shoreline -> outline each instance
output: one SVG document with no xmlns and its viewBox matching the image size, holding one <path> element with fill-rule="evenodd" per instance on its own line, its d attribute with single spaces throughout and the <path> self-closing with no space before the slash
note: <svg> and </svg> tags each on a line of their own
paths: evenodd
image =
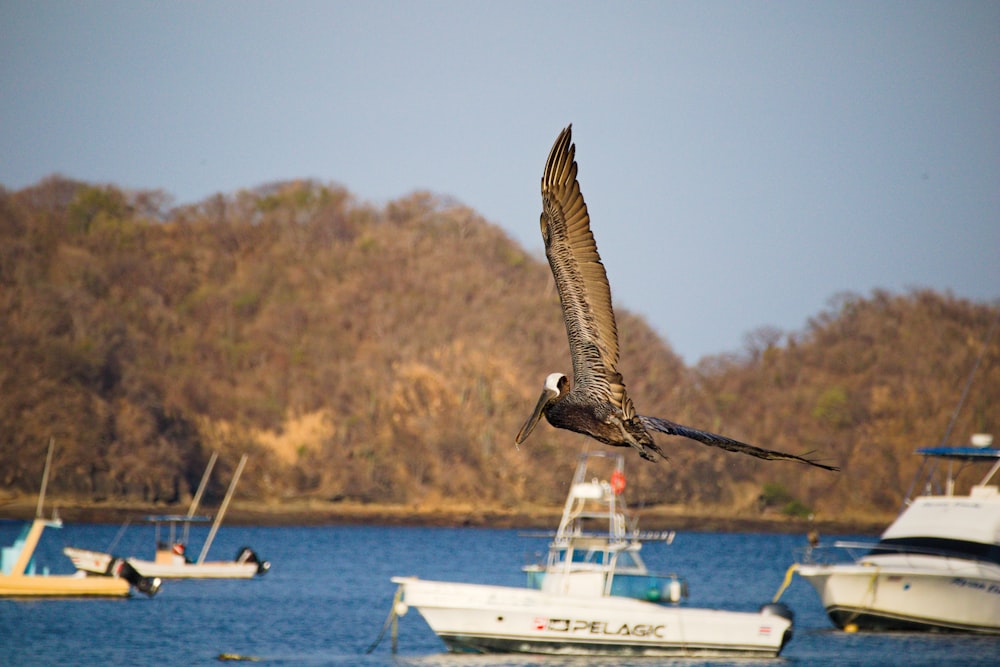
<svg viewBox="0 0 1000 667">
<path fill-rule="evenodd" d="M 513 508 L 456 504 L 430 506 L 352 503 L 305 500 L 281 503 L 273 502 L 233 501 L 225 515 L 224 525 L 309 526 L 359 525 L 555 529 L 561 516 L 562 506 Z M 894 517 L 882 517 L 829 519 L 817 518 L 812 521 L 771 512 L 756 514 L 727 513 L 716 508 L 696 509 L 679 506 L 657 506 L 638 509 L 632 508 L 643 530 L 667 530 L 705 532 L 806 533 L 812 528 L 823 533 L 879 535 Z M 51 498 L 46 504 L 45 516 L 52 516 L 53 508 L 63 520 L 70 523 L 119 524 L 129 519 L 135 521 L 148 515 L 187 514 L 187 505 L 98 502 Z M 0 499 L 0 519 L 29 520 L 34 516 L 37 499 L 27 498 Z M 198 515 L 214 515 L 216 507 L 202 509 Z"/>
</svg>

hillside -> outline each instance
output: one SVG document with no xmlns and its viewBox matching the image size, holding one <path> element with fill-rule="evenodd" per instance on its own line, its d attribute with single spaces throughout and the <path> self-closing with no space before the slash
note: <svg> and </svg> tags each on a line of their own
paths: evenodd
<svg viewBox="0 0 1000 667">
<path fill-rule="evenodd" d="M 549 268 L 467 207 L 421 192 L 379 207 L 358 202 L 343 188 L 306 181 L 275 184 L 173 209 L 162 192 L 130 192 L 53 177 L 19 192 L 0 191 L 0 481 L 7 496 L 36 493 L 48 437 L 57 441 L 50 497 L 76 501 L 178 503 L 190 498 L 211 450 L 220 451 L 222 468 L 210 493 L 218 498 L 242 451 L 252 454 L 237 497 L 271 505 L 312 500 L 438 508 L 456 504 L 515 509 L 530 502 L 559 503 L 583 438 L 542 425 L 519 450 L 512 441 L 549 371 L 570 371 L 564 331 Z M 685 440 L 661 439 L 672 460 L 654 465 L 630 459 L 632 503 L 729 514 L 755 514 L 766 500 L 780 511 L 811 509 L 826 516 L 894 510 L 918 462 L 912 449 L 940 441 L 995 310 L 945 294 L 919 292 L 839 297 L 802 332 L 756 331 L 745 350 L 687 368 L 638 316 L 618 310 L 623 372 L 638 409 L 790 452 L 811 451 L 844 467 L 840 474 L 726 454 Z M 1000 433 L 1000 346 L 994 344 L 983 362 L 954 432 L 956 443 L 976 431 Z"/>
</svg>

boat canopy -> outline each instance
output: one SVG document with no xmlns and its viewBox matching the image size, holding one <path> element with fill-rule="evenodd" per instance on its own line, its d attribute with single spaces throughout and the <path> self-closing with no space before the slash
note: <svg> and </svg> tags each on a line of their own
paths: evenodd
<svg viewBox="0 0 1000 667">
<path fill-rule="evenodd" d="M 937 539 L 1000 546 L 1000 493 L 991 497 L 973 498 L 966 496 L 924 496 L 919 498 L 885 530 L 881 537 L 883 542 L 932 537 Z"/>
<path fill-rule="evenodd" d="M 930 447 L 918 449 L 917 453 L 927 456 L 931 456 L 945 458 L 953 458 L 965 460 L 1000 459 L 1000 449 L 989 447 L 979 447 L 971 446 L 949 447 L 945 446 L 943 447 Z"/>
</svg>

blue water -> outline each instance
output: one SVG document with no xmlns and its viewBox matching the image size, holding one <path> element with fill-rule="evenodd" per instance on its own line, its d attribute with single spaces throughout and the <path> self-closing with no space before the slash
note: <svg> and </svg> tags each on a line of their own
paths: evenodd
<svg viewBox="0 0 1000 667">
<path fill-rule="evenodd" d="M 393 575 L 416 575 L 422 578 L 522 586 L 521 566 L 546 550 L 546 539 L 520 536 L 516 530 L 374 527 L 223 527 L 212 546 L 210 558 L 231 559 L 242 545 L 249 545 L 273 565 L 268 575 L 249 581 L 168 581 L 154 599 L 0 601 L 0 665 L 217 665 L 220 652 L 257 657 L 266 665 L 419 666 L 685 665 L 768 664 L 803 665 L 1000 665 L 1000 638 L 953 635 L 846 634 L 833 630 L 812 587 L 797 577 L 782 598 L 796 613 L 795 635 L 779 659 L 764 661 L 551 658 L 538 656 L 474 656 L 449 654 L 414 609 L 400 620 L 398 655 L 392 656 L 388 637 L 369 655 L 364 652 L 383 627 L 395 588 L 389 580 Z M 673 545 L 648 544 L 643 554 L 651 569 L 682 574 L 690 584 L 689 605 L 753 611 L 773 596 L 804 537 L 796 535 L 724 533 L 679 533 Z M 69 573 L 73 567 L 60 551 L 66 545 L 105 550 L 119 531 L 118 525 L 68 525 L 61 530 L 48 530 L 37 552 L 38 565 L 48 564 L 52 572 Z M 135 525 L 124 534 L 115 553 L 150 557 L 153 538 L 152 527 Z M 0 544 L 10 545 L 20 526 L 0 521 Z M 193 534 L 190 553 L 197 555 L 205 531 Z M 824 536 L 851 540 L 855 536 Z"/>
</svg>

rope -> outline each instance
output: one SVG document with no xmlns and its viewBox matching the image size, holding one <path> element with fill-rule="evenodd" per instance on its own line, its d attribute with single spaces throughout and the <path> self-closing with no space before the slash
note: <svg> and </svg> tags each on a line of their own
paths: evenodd
<svg viewBox="0 0 1000 667">
<path fill-rule="evenodd" d="M 872 565 L 873 571 L 859 605 L 858 610 L 851 614 L 844 622 L 845 627 L 849 624 L 853 624 L 863 611 L 869 609 L 874 602 L 876 585 L 879 574 L 879 567 L 876 565 Z M 865 604 L 865 598 L 869 598 L 869 602 Z"/>
<path fill-rule="evenodd" d="M 131 523 L 131 517 L 127 517 L 123 524 L 120 528 L 118 532 L 109 546 L 108 545 L 107 551 L 110 555 L 114 551 L 118 543 Z"/>
<path fill-rule="evenodd" d="M 798 564 L 792 564 L 786 572 L 783 582 L 776 593 L 772 600 L 772 603 L 777 603 L 781 596 L 791 583 L 794 574 L 798 568 Z"/>
<path fill-rule="evenodd" d="M 365 651 L 366 654 L 371 654 L 383 639 L 387 630 L 391 625 L 393 629 L 392 636 L 392 653 L 396 653 L 397 643 L 398 616 L 396 610 L 402 596 L 403 588 L 401 584 L 394 595 L 393 602 L 389 613 L 377 638 Z"/>
</svg>

